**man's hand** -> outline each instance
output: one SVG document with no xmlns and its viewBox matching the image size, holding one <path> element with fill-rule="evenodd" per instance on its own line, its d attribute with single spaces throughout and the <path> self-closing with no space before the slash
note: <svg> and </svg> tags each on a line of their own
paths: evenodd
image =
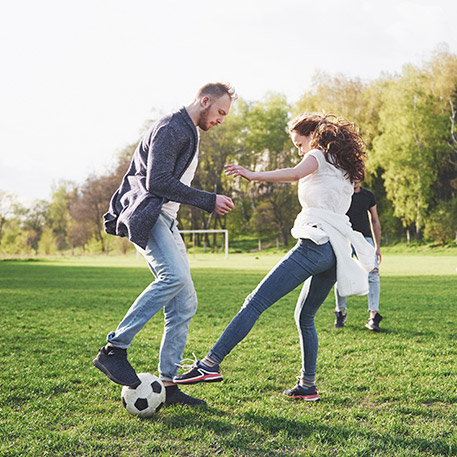
<svg viewBox="0 0 457 457">
<path fill-rule="evenodd" d="M 376 251 L 376 253 L 378 264 L 380 264 L 382 259 L 381 252 L 379 248 L 377 248 Z"/>
<path fill-rule="evenodd" d="M 226 214 L 234 208 L 234 205 L 232 201 L 229 197 L 222 195 L 218 195 L 217 193 L 216 198 L 215 208 L 214 210 L 217 214 L 221 215 L 225 215 Z"/>
</svg>

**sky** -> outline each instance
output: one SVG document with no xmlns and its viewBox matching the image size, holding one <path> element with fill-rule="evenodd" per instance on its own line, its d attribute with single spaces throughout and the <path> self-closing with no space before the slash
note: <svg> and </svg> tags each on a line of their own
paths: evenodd
<svg viewBox="0 0 457 457">
<path fill-rule="evenodd" d="M 313 75 L 320 71 L 333 75 L 342 74 L 367 81 L 378 78 L 383 72 L 398 74 L 406 63 L 419 65 L 428 59 L 436 46 L 446 43 L 451 53 L 457 53 L 457 2 L 453 0 L 278 0 L 231 0 L 227 2 L 188 0 L 79 0 L 75 2 L 60 0 L 14 0 L 0 5 L 0 190 L 15 195 L 26 205 L 37 199 L 49 200 L 53 190 L 63 179 L 80 185 L 92 174 L 101 175 L 114 166 L 118 152 L 126 146 L 137 142 L 148 121 L 191 102 L 198 88 L 209 81 L 230 81 L 241 97 L 250 101 L 261 100 L 268 91 L 283 93 L 291 104 L 310 89 Z"/>
</svg>

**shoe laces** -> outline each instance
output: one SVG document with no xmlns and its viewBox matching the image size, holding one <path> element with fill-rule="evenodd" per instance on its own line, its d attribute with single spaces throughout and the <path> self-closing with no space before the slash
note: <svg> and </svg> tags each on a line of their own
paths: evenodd
<svg viewBox="0 0 457 457">
<path fill-rule="evenodd" d="M 193 352 L 192 354 L 194 358 L 195 359 L 187 358 L 182 360 L 181 363 L 176 363 L 176 365 L 186 371 L 187 371 L 197 366 L 198 362 L 198 360 L 195 354 Z M 191 363 L 190 365 L 189 363 L 190 361 Z M 186 362 L 188 363 L 184 363 L 185 362 Z"/>
</svg>

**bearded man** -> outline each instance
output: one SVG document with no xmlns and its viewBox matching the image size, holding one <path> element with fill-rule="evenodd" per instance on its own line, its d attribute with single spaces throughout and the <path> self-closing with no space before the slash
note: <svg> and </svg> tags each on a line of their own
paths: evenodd
<svg viewBox="0 0 457 457">
<path fill-rule="evenodd" d="M 135 387 L 141 382 L 127 358 L 127 350 L 131 345 L 133 338 L 160 309 L 164 309 L 164 328 L 159 357 L 159 375 L 166 388 L 166 405 L 176 404 L 199 405 L 205 402 L 183 393 L 173 381 L 185 347 L 190 321 L 197 309 L 197 298 L 190 272 L 184 244 L 177 228 L 177 214 L 181 203 L 195 206 L 222 216 L 234 208 L 230 197 L 207 192 L 190 187 L 198 162 L 199 128 L 204 131 L 221 124 L 229 112 L 232 101 L 237 99 L 236 93 L 230 85 L 222 83 L 209 83 L 200 88 L 192 103 L 160 119 L 150 127 L 135 150 L 129 169 L 111 200 L 109 210 L 104 216 L 105 231 L 110 234 L 128 238 L 143 255 L 155 279 L 138 297 L 116 329 L 107 335 L 107 344 L 101 349 L 92 363 L 115 383 Z"/>
</svg>

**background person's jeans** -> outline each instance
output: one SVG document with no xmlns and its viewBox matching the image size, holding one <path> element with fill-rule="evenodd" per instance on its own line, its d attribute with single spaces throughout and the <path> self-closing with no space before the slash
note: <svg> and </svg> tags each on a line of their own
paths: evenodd
<svg viewBox="0 0 457 457">
<path fill-rule="evenodd" d="M 144 250 L 137 246 L 138 251 L 142 253 L 151 271 L 156 278 L 142 293 L 133 304 L 115 331 L 108 334 L 107 341 L 115 346 L 126 349 L 130 346 L 134 337 L 157 312 L 163 308 L 165 324 L 160 350 L 159 365 L 159 373 L 162 380 L 170 382 L 177 373 L 179 364 L 186 344 L 189 324 L 197 309 L 197 297 L 191 277 L 185 246 L 177 228 L 177 222 L 165 214 L 161 213 L 151 232 L 147 246 Z"/>
<path fill-rule="evenodd" d="M 374 271 L 370 271 L 368 275 L 369 286 L 368 301 L 368 311 L 374 311 L 379 312 L 380 288 L 380 283 L 379 264 L 377 259 L 377 255 L 375 253 L 375 264 Z M 335 287 L 336 311 L 341 311 L 346 310 L 347 304 L 347 297 L 340 296 L 338 293 L 337 284 Z M 374 240 L 370 237 L 365 237 L 365 238 L 374 248 Z"/>
<path fill-rule="evenodd" d="M 221 363 L 224 358 L 249 332 L 262 312 L 299 285 L 305 282 L 296 306 L 295 317 L 301 339 L 302 359 L 303 363 L 302 370 L 303 378 L 314 378 L 317 358 L 318 342 L 314 321 L 314 316 L 335 283 L 336 277 L 336 262 L 332 247 L 329 242 L 319 246 L 309 239 L 300 239 L 296 245 L 270 272 L 246 299 L 241 309 L 233 319 L 208 354 L 216 363 Z"/>
</svg>

